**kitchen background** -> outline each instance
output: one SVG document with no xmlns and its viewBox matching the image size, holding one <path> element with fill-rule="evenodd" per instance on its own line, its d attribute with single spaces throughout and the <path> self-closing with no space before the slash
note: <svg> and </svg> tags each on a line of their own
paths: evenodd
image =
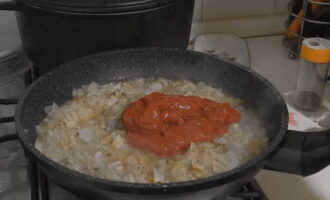
<svg viewBox="0 0 330 200">
<path fill-rule="evenodd" d="M 290 104 L 290 95 L 295 88 L 297 74 L 299 70 L 299 63 L 297 59 L 289 59 L 287 50 L 282 44 L 283 33 L 285 32 L 285 23 L 288 18 L 289 12 L 289 4 L 292 0 L 196 0 L 191 37 L 191 43 L 193 44 L 197 36 L 202 34 L 219 33 L 227 33 L 234 34 L 243 38 L 248 48 L 249 53 L 250 67 L 270 80 L 287 98 L 288 103 Z M 304 178 L 297 176 L 263 170 L 256 178 L 270 200 L 288 199 L 289 200 L 297 199 L 302 200 L 326 200 L 330 199 L 330 192 L 328 188 L 330 181 L 330 167 L 312 176 Z M 0 51 L 14 48 L 20 46 L 20 40 L 17 28 L 15 17 L 13 12 L 0 11 Z M 325 93 L 322 109 L 316 112 L 302 112 L 304 117 L 308 117 L 312 125 L 329 128 L 330 114 L 330 89 L 329 83 Z M 0 193 L 1 191 L 1 181 L 0 183 Z"/>
</svg>

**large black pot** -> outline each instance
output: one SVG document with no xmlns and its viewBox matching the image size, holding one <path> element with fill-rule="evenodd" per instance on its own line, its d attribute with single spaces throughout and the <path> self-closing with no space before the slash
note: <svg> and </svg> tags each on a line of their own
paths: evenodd
<svg viewBox="0 0 330 200">
<path fill-rule="evenodd" d="M 267 80 L 251 70 L 236 63 L 226 61 L 211 55 L 190 51 L 162 49 L 131 49 L 99 54 L 86 57 L 68 63 L 44 75 L 31 85 L 17 107 L 15 119 L 18 136 L 28 155 L 35 160 L 43 172 L 55 182 L 77 195 L 86 199 L 182 199 L 212 199 L 216 197 L 222 199 L 234 192 L 249 181 L 264 167 L 280 171 L 299 174 L 304 176 L 317 172 L 329 164 L 330 158 L 330 131 L 314 133 L 293 132 L 287 130 L 288 120 L 288 113 L 286 105 L 280 94 Z M 265 129 L 269 138 L 268 148 L 260 155 L 245 164 L 230 171 L 206 178 L 191 181 L 163 184 L 142 184 L 111 181 L 85 175 L 69 169 L 58 164 L 47 158 L 34 147 L 36 136 L 35 127 L 45 116 L 44 107 L 50 105 L 54 102 L 60 105 L 71 98 L 72 88 L 78 88 L 93 81 L 102 84 L 117 80 L 135 77 L 162 77 L 174 79 L 186 79 L 196 82 L 202 81 L 212 86 L 223 89 L 226 93 L 242 99 L 246 106 L 254 110 Z"/>
<path fill-rule="evenodd" d="M 99 52 L 131 47 L 168 47 L 185 49 L 188 45 L 191 28 L 194 0 L 17 0 L 12 2 L 0 2 L 0 10 L 17 10 L 16 15 L 24 51 L 30 59 L 38 68 L 41 75 L 54 67 L 75 58 L 94 53 Z"/>
</svg>

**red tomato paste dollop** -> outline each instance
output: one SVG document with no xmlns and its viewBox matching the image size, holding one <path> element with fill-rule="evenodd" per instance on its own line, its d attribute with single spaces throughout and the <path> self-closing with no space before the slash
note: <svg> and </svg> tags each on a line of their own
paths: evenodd
<svg viewBox="0 0 330 200">
<path fill-rule="evenodd" d="M 203 98 L 192 96 L 165 95 L 156 92 L 148 95 L 131 104 L 122 114 L 123 125 L 127 132 L 128 141 L 132 146 L 143 149 L 147 149 L 160 156 L 172 156 L 183 152 L 189 147 L 192 142 L 208 142 L 217 137 L 223 136 L 227 131 L 231 124 L 239 121 L 241 117 L 240 113 L 233 108 L 229 103 L 219 103 Z"/>
</svg>

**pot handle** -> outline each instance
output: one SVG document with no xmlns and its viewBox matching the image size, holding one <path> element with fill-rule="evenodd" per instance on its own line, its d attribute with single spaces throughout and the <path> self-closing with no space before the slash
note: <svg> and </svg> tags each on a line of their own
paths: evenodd
<svg viewBox="0 0 330 200">
<path fill-rule="evenodd" d="M 278 150 L 269 161 L 266 165 L 265 169 L 268 169 L 276 171 L 290 173 L 305 176 L 311 175 L 321 170 L 330 164 L 330 130 L 321 131 L 317 132 L 304 132 L 288 130 L 286 135 Z"/>
<path fill-rule="evenodd" d="M 6 1 L 4 2 L 0 2 L 0 10 L 7 10 L 14 11 L 18 11 L 20 7 L 18 3 L 15 1 Z"/>
</svg>

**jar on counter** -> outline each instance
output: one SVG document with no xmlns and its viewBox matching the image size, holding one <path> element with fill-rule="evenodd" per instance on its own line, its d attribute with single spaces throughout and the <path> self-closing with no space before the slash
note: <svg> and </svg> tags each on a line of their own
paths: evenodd
<svg viewBox="0 0 330 200">
<path fill-rule="evenodd" d="M 320 107 L 327 82 L 329 82 L 330 55 L 330 40 L 325 39 L 321 38 L 308 38 L 303 41 L 300 53 L 300 70 L 298 75 L 297 84 L 297 89 L 294 96 L 294 101 L 297 107 L 301 109 L 311 111 L 316 110 Z"/>
</svg>

